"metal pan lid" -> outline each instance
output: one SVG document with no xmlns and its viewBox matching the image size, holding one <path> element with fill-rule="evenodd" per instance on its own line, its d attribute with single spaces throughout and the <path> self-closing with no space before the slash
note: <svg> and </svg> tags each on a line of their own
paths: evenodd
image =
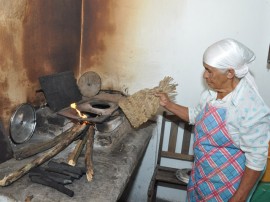
<svg viewBox="0 0 270 202">
<path fill-rule="evenodd" d="M 79 78 L 78 83 L 78 87 L 80 91 L 83 96 L 91 98 L 92 97 L 96 95 L 97 95 L 101 88 L 101 79 L 99 75 L 95 72 L 91 71 L 87 71 L 89 72 L 86 72 Z"/>
<path fill-rule="evenodd" d="M 32 136 L 34 132 L 36 125 L 36 113 L 34 107 L 29 104 L 25 103 L 21 105 L 20 105 L 13 114 L 10 120 L 10 136 L 12 141 L 17 144 L 23 143 L 29 140 Z"/>
</svg>

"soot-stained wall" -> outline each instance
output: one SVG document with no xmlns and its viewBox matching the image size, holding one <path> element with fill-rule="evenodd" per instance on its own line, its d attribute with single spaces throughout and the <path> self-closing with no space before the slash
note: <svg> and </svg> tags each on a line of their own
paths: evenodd
<svg viewBox="0 0 270 202">
<path fill-rule="evenodd" d="M 14 3 L 7 3 L 3 0 L 0 0 L 0 6 L 7 12 L 1 13 L 0 24 L 0 63 L 1 71 L 0 75 L 1 81 L 0 101 L 1 99 L 0 112 L 0 116 L 6 125 L 7 120 L 14 109 L 20 104 L 25 102 L 38 103 L 36 92 L 39 88 L 38 77 L 46 75 L 71 70 L 76 74 L 79 64 L 81 29 L 81 1 L 77 0 L 39 0 L 11 1 Z"/>
<path fill-rule="evenodd" d="M 0 0 L 0 70 L 0 121 L 3 125 L 1 133 L 8 135 L 9 120 L 12 114 L 20 104 L 27 102 L 37 106 L 44 101 L 44 97 L 35 92 L 40 89 L 38 78 L 42 76 L 70 70 L 77 76 L 80 58 L 81 26 L 81 12 L 82 0 L 24 0 L 12 1 Z M 7 141 L 0 139 L 0 147 L 2 148 Z"/>
<path fill-rule="evenodd" d="M 79 64 L 81 23 L 81 0 L 41 0 L 37 1 L 33 0 L 29 2 L 29 6 L 27 14 L 24 19 L 23 24 L 23 63 L 26 70 L 28 79 L 33 83 L 36 82 L 39 76 L 59 72 L 70 70 L 75 72 Z"/>
</svg>

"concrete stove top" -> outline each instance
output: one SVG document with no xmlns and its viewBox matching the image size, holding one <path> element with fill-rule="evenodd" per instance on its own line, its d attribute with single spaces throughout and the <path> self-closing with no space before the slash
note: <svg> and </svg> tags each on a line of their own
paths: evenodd
<svg viewBox="0 0 270 202">
<path fill-rule="evenodd" d="M 152 135 L 152 131 L 156 127 L 156 123 L 146 123 L 138 129 L 132 129 L 124 134 L 120 140 L 116 144 L 109 148 L 96 146 L 93 153 L 94 169 L 94 177 L 92 181 L 88 182 L 85 175 L 66 187 L 74 191 L 74 196 L 70 197 L 51 188 L 31 182 L 27 174 L 7 187 L 0 187 L 0 199 L 8 201 L 26 201 L 27 198 L 32 198 L 30 202 L 63 202 L 67 202 L 71 201 L 82 202 L 88 201 L 91 202 L 96 202 L 117 201 L 122 194 L 127 184 L 133 173 L 143 156 Z M 19 160 L 12 159 L 4 163 L 0 164 L 0 177 L 1 179 L 7 174 L 18 169 L 38 156 L 33 156 L 33 157 L 17 161 Z M 61 162 L 66 162 L 68 153 L 76 146 L 73 142 L 70 146 L 56 156 L 52 159 Z M 78 166 L 84 166 L 84 153 L 82 153 L 78 162 Z"/>
</svg>

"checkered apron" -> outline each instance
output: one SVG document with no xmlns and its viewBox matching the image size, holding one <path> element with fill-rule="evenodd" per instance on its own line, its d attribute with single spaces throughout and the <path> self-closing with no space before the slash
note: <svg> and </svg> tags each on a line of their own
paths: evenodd
<svg viewBox="0 0 270 202">
<path fill-rule="evenodd" d="M 200 114 L 196 118 L 196 122 L 194 131 L 195 135 L 194 152 L 195 159 L 188 186 L 188 201 L 192 202 L 207 201 L 215 202 L 228 201 L 236 191 L 238 187 L 245 168 L 245 157 L 243 152 L 235 146 L 230 137 L 226 128 L 226 109 L 222 108 L 217 108 L 208 104 L 207 104 Z"/>
</svg>

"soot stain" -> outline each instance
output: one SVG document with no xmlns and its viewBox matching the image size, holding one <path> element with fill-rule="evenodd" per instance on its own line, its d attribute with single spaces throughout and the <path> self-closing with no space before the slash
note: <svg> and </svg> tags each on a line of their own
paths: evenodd
<svg viewBox="0 0 270 202">
<path fill-rule="evenodd" d="M 1 88 L 0 93 L 0 104 L 1 102 L 0 109 L 0 114 L 2 118 L 7 119 L 8 114 L 7 113 L 7 109 L 10 109 L 11 105 L 11 102 L 8 96 L 8 93 L 7 92 L 9 87 L 7 78 L 5 78 L 4 82 L 1 83 L 0 90 Z"/>
<path fill-rule="evenodd" d="M 27 73 L 27 77 L 32 83 L 36 83 L 39 77 L 45 75 L 66 71 L 76 71 L 79 64 L 80 45 L 81 21 L 81 0 L 74 0 L 70 1 L 64 0 L 42 0 L 38 1 L 34 0 L 29 0 L 28 7 L 23 23 L 23 65 Z"/>
<path fill-rule="evenodd" d="M 111 22 L 110 15 L 113 11 L 113 6 L 112 1 L 88 0 L 90 1 L 84 1 L 84 10 L 83 23 L 84 21 L 83 28 L 83 35 L 82 52 L 82 56 L 85 62 L 86 62 L 85 66 L 91 66 L 95 64 L 100 64 L 100 58 L 107 49 L 106 44 L 103 38 L 105 36 L 112 36 L 115 32 L 115 25 Z"/>
<path fill-rule="evenodd" d="M 1 49 L 0 47 L 1 52 L 0 61 L 0 66 L 2 66 L 4 68 L 8 68 L 7 63 L 8 60 L 15 61 L 18 59 L 18 55 L 15 47 L 14 38 L 14 33 L 9 33 L 13 31 L 8 32 L 6 28 L 4 27 L 0 27 L 1 39 L 0 38 L 1 44 Z M 15 66 L 14 66 L 15 68 L 17 67 Z"/>
</svg>

